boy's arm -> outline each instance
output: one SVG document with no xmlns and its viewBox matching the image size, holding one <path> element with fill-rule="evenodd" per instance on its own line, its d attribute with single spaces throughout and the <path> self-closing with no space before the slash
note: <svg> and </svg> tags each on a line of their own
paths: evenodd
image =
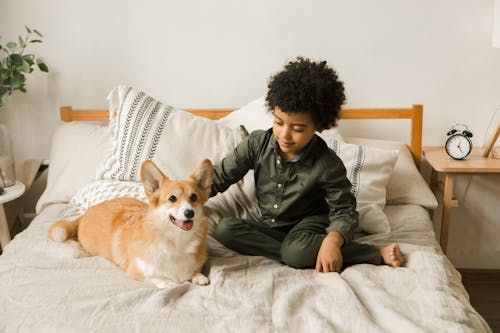
<svg viewBox="0 0 500 333">
<path fill-rule="evenodd" d="M 243 140 L 240 144 L 219 163 L 214 166 L 214 179 L 212 184 L 210 196 L 214 196 L 220 192 L 224 192 L 231 185 L 242 179 L 249 170 L 253 168 L 253 163 L 255 154 L 253 150 L 255 137 L 251 134 Z"/>
<path fill-rule="evenodd" d="M 343 244 L 348 243 L 352 238 L 355 229 L 358 225 L 358 213 L 356 210 L 356 199 L 350 191 L 352 185 L 347 178 L 344 166 L 341 164 L 334 168 L 330 168 L 326 175 L 324 183 L 325 199 L 329 207 L 329 218 L 330 224 L 326 229 L 327 234 L 334 231 L 342 235 L 344 241 Z"/>
<path fill-rule="evenodd" d="M 329 216 L 330 224 L 326 229 L 327 234 L 322 243 L 317 256 L 316 265 L 315 269 L 319 272 L 339 272 L 343 264 L 342 254 L 340 248 L 352 239 L 353 232 L 358 224 L 358 214 L 356 211 L 356 198 L 350 193 L 351 184 L 347 178 L 344 166 L 339 158 L 339 163 L 337 167 L 327 168 L 326 178 L 324 180 L 325 199 L 330 209 Z"/>
</svg>

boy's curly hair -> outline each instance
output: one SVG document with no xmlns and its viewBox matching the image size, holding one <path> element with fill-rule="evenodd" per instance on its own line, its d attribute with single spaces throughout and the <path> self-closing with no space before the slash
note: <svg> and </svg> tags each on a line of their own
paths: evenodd
<svg viewBox="0 0 500 333">
<path fill-rule="evenodd" d="M 291 61 L 285 66 L 284 70 L 271 77 L 268 84 L 268 90 L 266 98 L 266 103 L 269 110 L 273 112 L 277 105 L 283 112 L 290 113 L 302 113 L 309 112 L 316 127 L 320 131 L 324 130 L 336 125 L 336 121 L 339 117 L 340 109 L 345 100 L 344 88 L 343 83 L 339 80 L 336 72 L 327 65 L 326 61 L 314 62 L 309 59 L 301 57 L 297 57 L 295 61 Z"/>
</svg>

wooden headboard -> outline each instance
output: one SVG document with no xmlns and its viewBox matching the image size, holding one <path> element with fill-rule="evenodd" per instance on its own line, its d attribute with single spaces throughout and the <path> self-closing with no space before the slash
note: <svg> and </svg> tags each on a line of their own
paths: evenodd
<svg viewBox="0 0 500 333">
<path fill-rule="evenodd" d="M 410 119 L 410 139 L 409 148 L 417 167 L 419 167 L 422 153 L 422 139 L 423 117 L 423 105 L 414 105 L 409 108 L 353 108 L 341 110 L 341 119 Z M 70 106 L 64 106 L 60 108 L 60 114 L 61 120 L 66 122 L 75 121 L 105 121 L 109 119 L 109 114 L 108 110 L 102 109 L 74 109 Z M 224 117 L 235 109 L 182 109 L 193 114 L 215 120 Z"/>
</svg>

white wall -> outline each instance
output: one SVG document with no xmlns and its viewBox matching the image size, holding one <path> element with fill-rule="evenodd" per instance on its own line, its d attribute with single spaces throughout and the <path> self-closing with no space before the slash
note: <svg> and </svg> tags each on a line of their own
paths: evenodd
<svg viewBox="0 0 500 333">
<path fill-rule="evenodd" d="M 287 61 L 299 55 L 328 60 L 345 82 L 349 107 L 376 106 L 407 106 L 417 102 L 424 105 L 424 145 L 441 145 L 445 138 L 445 133 L 453 123 L 466 123 L 475 135 L 473 139 L 475 145 L 480 146 L 491 115 L 500 102 L 500 49 L 491 48 L 493 0 L 377 0 L 280 1 L 275 0 L 234 1 L 228 0 L 197 1 L 190 0 L 177 1 L 59 0 L 0 0 L 0 32 L 3 41 L 14 39 L 26 24 L 45 33 L 44 43 L 36 45 L 35 53 L 43 56 L 51 70 L 48 75 L 37 72 L 28 79 L 28 94 L 15 93 L 0 112 L 0 119 L 12 130 L 17 158 L 48 158 L 50 137 L 58 123 L 58 106 L 71 105 L 76 108 L 106 108 L 105 97 L 112 87 L 120 83 L 134 85 L 161 100 L 178 107 L 238 107 L 265 93 L 267 78 Z M 499 176 L 459 178 L 457 188 L 463 185 L 467 189 L 458 193 L 463 206 L 454 210 L 449 241 L 449 256 L 458 267 L 500 267 L 498 237 L 500 231 Z M 406 139 L 406 129 L 387 126 L 382 122 L 376 126 L 362 126 L 365 135 L 374 136 L 381 134 L 393 139 Z M 359 134 L 350 126 L 346 134 Z M 486 197 L 490 205 L 477 205 Z"/>
</svg>

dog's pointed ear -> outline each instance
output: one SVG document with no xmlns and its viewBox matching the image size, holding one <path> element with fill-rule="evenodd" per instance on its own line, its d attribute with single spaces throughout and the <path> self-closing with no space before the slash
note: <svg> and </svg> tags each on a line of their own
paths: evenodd
<svg viewBox="0 0 500 333">
<path fill-rule="evenodd" d="M 143 184 L 145 192 L 149 200 L 152 205 L 156 205 L 159 198 L 160 192 L 160 188 L 164 180 L 169 180 L 160 170 L 153 161 L 147 160 L 142 163 L 141 170 L 141 180 Z"/>
<path fill-rule="evenodd" d="M 214 177 L 214 169 L 212 164 L 209 159 L 204 159 L 198 168 L 193 174 L 192 176 L 196 182 L 199 188 L 205 191 L 210 191 L 211 187 Z"/>
</svg>

